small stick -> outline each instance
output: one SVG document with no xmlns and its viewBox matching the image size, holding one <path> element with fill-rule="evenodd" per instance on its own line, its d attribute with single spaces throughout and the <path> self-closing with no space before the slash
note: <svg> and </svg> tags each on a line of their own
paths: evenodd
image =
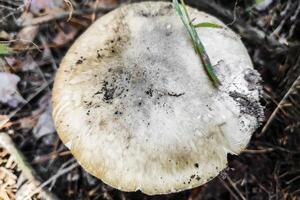
<svg viewBox="0 0 300 200">
<path fill-rule="evenodd" d="M 289 96 L 294 90 L 296 87 L 300 82 L 300 75 L 299 75 L 287 92 L 279 103 L 276 108 L 271 115 L 268 120 L 265 124 L 260 134 L 258 135 L 261 135 L 265 133 L 268 128 L 278 112 L 285 103 L 287 100 Z"/>
<path fill-rule="evenodd" d="M 223 185 L 229 192 L 232 196 L 234 199 L 239 200 L 238 196 L 237 196 L 227 184 L 224 180 L 221 179 L 223 178 L 218 178 L 219 180 Z"/>
<path fill-rule="evenodd" d="M 229 176 L 228 175 L 227 179 L 230 184 L 238 194 L 242 200 L 246 200 L 246 199 L 240 191 L 236 186 L 236 184 L 231 180 Z"/>
<path fill-rule="evenodd" d="M 41 184 L 40 185 L 40 186 L 33 191 L 28 195 L 26 196 L 25 200 L 30 200 L 32 196 L 41 191 L 42 189 L 53 181 L 60 177 L 61 176 L 69 172 L 80 165 L 77 163 L 78 162 L 74 163 L 68 167 L 65 168 L 60 170 L 54 175 L 49 179 Z"/>
</svg>

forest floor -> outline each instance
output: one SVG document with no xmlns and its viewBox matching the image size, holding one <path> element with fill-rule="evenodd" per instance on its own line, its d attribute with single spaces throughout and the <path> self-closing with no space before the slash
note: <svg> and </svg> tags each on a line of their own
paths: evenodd
<svg viewBox="0 0 300 200">
<path fill-rule="evenodd" d="M 87 173 L 76 162 L 68 150 L 59 139 L 55 131 L 51 116 L 51 106 L 49 102 L 55 73 L 63 56 L 74 41 L 94 20 L 115 8 L 129 1 L 105 0 L 13 0 L 0 0 L 0 59 L 0 132 L 6 133 L 11 138 L 17 149 L 29 163 L 31 172 L 40 178 L 38 184 L 41 184 L 60 199 L 100 199 L 111 200 L 158 199 L 215 200 L 240 199 L 244 200 L 287 199 L 295 200 L 300 199 L 300 0 L 236 0 L 223 1 L 219 0 L 186 0 L 187 4 L 209 13 L 218 17 L 239 34 L 246 46 L 256 69 L 260 72 L 263 80 L 263 90 L 261 103 L 266 107 L 265 112 L 266 119 L 259 130 L 255 132 L 247 149 L 239 156 L 228 155 L 229 166 L 217 177 L 203 186 L 187 191 L 174 194 L 159 196 L 146 196 L 139 192 L 127 193 L 111 188 Z M 17 159 L 9 159 L 13 152 L 8 149 L 0 148 L 0 199 L 13 199 L 16 194 L 16 185 L 20 178 L 22 166 Z M 32 191 L 31 199 L 39 199 L 41 188 Z M 3 44 L 8 45 L 9 49 L 4 48 Z"/>
</svg>

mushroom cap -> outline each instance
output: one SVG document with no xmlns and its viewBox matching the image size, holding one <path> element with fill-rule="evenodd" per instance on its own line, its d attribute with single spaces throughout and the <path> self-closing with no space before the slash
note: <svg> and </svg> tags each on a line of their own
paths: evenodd
<svg viewBox="0 0 300 200">
<path fill-rule="evenodd" d="M 104 182 L 123 191 L 134 191 L 139 190 L 150 195 L 171 193 L 195 187 L 203 184 L 215 177 L 227 166 L 227 153 L 238 154 L 245 148 L 252 134 L 259 125 L 263 110 L 259 102 L 259 76 L 253 67 L 247 51 L 238 36 L 219 20 L 208 14 L 189 7 L 188 11 L 194 23 L 209 22 L 221 25 L 225 28 L 198 28 L 198 32 L 222 85 L 217 90 L 211 83 L 193 46 L 184 26 L 169 2 L 143 2 L 123 6 L 101 17 L 77 39 L 62 61 L 56 76 L 53 92 L 53 116 L 58 134 L 84 169 Z"/>
</svg>

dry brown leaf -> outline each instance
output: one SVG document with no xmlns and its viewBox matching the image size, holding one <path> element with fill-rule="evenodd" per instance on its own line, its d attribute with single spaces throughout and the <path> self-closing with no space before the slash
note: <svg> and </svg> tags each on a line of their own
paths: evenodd
<svg viewBox="0 0 300 200">
<path fill-rule="evenodd" d="M 18 106 L 18 104 L 25 101 L 19 94 L 17 90 L 17 85 L 20 80 L 20 79 L 17 75 L 10 73 L 4 72 L 0 72 L 0 78 L 1 82 L 0 87 L 0 103 L 3 103 L 9 105 L 9 106 L 14 108 Z"/>
<path fill-rule="evenodd" d="M 37 120 L 36 116 L 28 116 L 30 117 L 25 117 L 18 120 L 17 122 L 20 126 L 21 128 L 26 129 L 31 129 L 36 126 L 37 122 Z"/>
<path fill-rule="evenodd" d="M 117 0 L 98 0 L 99 4 L 98 5 L 98 7 L 108 8 L 111 8 L 116 6 L 118 2 Z"/>
<path fill-rule="evenodd" d="M 24 0 L 24 3 L 27 8 L 27 10 L 34 14 L 34 15 L 39 16 L 48 14 L 52 13 L 57 12 L 64 9 L 66 6 L 64 0 Z"/>
<path fill-rule="evenodd" d="M 19 41 L 14 47 L 20 48 L 24 48 L 32 46 L 32 44 L 39 30 L 39 26 L 27 26 L 23 28 L 19 31 L 17 37 Z"/>
<path fill-rule="evenodd" d="M 69 24 L 64 23 L 60 23 L 60 24 L 62 28 L 63 29 L 59 29 L 57 34 L 52 41 L 53 41 L 54 44 L 59 45 L 63 45 L 69 42 L 74 39 L 78 31 L 75 27 Z"/>
</svg>

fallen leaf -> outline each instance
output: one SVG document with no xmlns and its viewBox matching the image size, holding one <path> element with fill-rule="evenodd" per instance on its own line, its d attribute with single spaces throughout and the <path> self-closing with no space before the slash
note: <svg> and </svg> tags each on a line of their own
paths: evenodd
<svg viewBox="0 0 300 200">
<path fill-rule="evenodd" d="M 52 145 L 55 138 L 53 133 L 55 132 L 55 128 L 51 113 L 53 112 L 51 110 L 50 97 L 47 102 L 47 106 L 39 117 L 36 125 L 33 130 L 33 133 L 34 137 L 38 139 L 43 138 L 43 142 L 48 145 Z M 42 106 L 44 106 L 43 103 Z"/>
<path fill-rule="evenodd" d="M 39 26 L 27 26 L 23 28 L 18 32 L 17 37 L 18 38 L 20 43 L 23 44 L 18 48 L 24 48 L 32 45 L 33 42 L 39 30 Z"/>
<path fill-rule="evenodd" d="M 18 106 L 20 102 L 25 102 L 25 100 L 19 94 L 17 90 L 17 85 L 20 80 L 20 79 L 17 75 L 10 73 L 4 72 L 0 72 L 0 78 L 1 82 L 0 87 L 0 103 L 6 104 L 9 106 L 14 108 Z"/>
<path fill-rule="evenodd" d="M 11 39 L 11 37 L 6 31 L 2 30 L 0 32 L 0 39 L 3 40 L 7 40 L 7 41 Z"/>
<path fill-rule="evenodd" d="M 38 120 L 37 124 L 34 129 L 33 132 L 35 137 L 38 139 L 48 134 L 51 134 L 55 132 L 55 128 L 53 122 L 51 114 L 51 110 L 50 105 L 45 112 L 41 114 Z"/>
<path fill-rule="evenodd" d="M 100 7 L 107 8 L 111 8 L 116 6 L 118 2 L 116 1 L 118 0 L 98 0 L 99 4 L 98 6 Z"/>
<path fill-rule="evenodd" d="M 28 11 L 29 11 L 35 15 L 39 16 L 44 15 L 55 12 L 55 11 L 62 10 L 66 7 L 64 0 L 24 0 L 24 4 Z"/>
<path fill-rule="evenodd" d="M 22 129 L 31 129 L 36 126 L 37 122 L 37 120 L 36 116 L 28 116 L 30 117 L 25 117 L 18 120 L 17 123 L 19 124 Z"/>
<path fill-rule="evenodd" d="M 61 23 L 61 28 L 59 29 L 57 34 L 52 41 L 57 45 L 63 45 L 69 42 L 74 39 L 78 31 L 75 27 L 69 24 L 63 23 Z"/>
</svg>

